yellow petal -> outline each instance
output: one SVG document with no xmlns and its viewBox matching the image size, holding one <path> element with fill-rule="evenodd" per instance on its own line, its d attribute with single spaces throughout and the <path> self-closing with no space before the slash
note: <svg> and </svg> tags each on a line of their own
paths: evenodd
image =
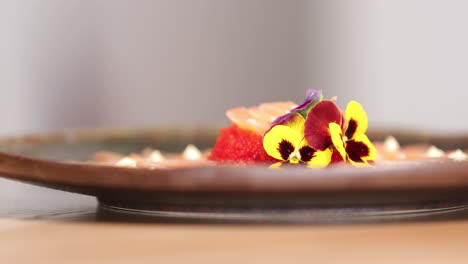
<svg viewBox="0 0 468 264">
<path fill-rule="evenodd" d="M 323 151 L 319 151 L 315 152 L 314 156 L 308 163 L 307 161 L 307 166 L 311 168 L 322 168 L 328 166 L 328 165 L 331 161 L 332 152 L 329 148 Z"/>
<path fill-rule="evenodd" d="M 369 150 L 368 156 L 364 156 L 360 158 L 365 162 L 354 162 L 353 160 L 349 159 L 350 163 L 355 166 L 358 167 L 364 167 L 372 165 L 368 162 L 372 162 L 376 161 L 377 151 L 369 139 L 366 135 L 362 134 L 354 138 L 353 141 L 360 142 L 366 145 Z"/>
<path fill-rule="evenodd" d="M 279 169 L 283 163 L 284 162 L 279 162 L 275 163 L 269 166 L 269 168 L 275 169 Z"/>
<path fill-rule="evenodd" d="M 294 130 L 300 133 L 302 136 L 301 138 L 305 137 L 304 136 L 304 132 L 305 120 L 303 116 L 301 114 L 297 113 L 292 115 L 281 125 L 283 125 L 289 127 Z"/>
<path fill-rule="evenodd" d="M 339 152 L 343 159 L 343 160 L 347 160 L 346 149 L 345 151 L 344 143 L 342 137 L 342 131 L 341 127 L 337 124 L 333 122 L 329 124 L 329 128 L 332 141 L 332 142 L 335 147 Z"/>
<path fill-rule="evenodd" d="M 281 155 L 279 149 L 279 145 L 283 140 L 287 141 L 292 144 L 292 145 L 296 150 L 298 145 L 299 145 L 303 138 L 303 132 L 298 131 L 287 126 L 281 125 L 275 125 L 270 131 L 266 133 L 263 139 L 263 146 L 267 154 L 276 159 L 286 161 Z"/>
<path fill-rule="evenodd" d="M 351 129 L 355 131 L 348 131 L 346 132 L 346 136 L 350 139 L 366 133 L 368 126 L 368 119 L 366 114 L 363 108 L 359 103 L 355 101 L 350 101 L 347 106 L 345 116 L 346 114 L 346 119 L 348 123 L 348 128 L 350 128 L 350 130 L 352 126 L 355 126 Z"/>
</svg>

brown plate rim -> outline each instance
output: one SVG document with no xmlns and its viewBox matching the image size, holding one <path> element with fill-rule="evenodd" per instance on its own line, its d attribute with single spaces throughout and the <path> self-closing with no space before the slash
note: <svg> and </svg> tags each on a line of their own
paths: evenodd
<svg viewBox="0 0 468 264">
<path fill-rule="evenodd" d="M 107 166 L 84 163 L 64 162 L 32 158 L 24 156 L 0 152 L 0 176 L 5 178 L 23 181 L 46 186 L 55 185 L 65 187 L 90 188 L 105 190 L 162 191 L 217 192 L 289 192 L 366 191 L 427 189 L 468 189 L 468 161 L 434 160 L 409 161 L 388 163 L 384 165 L 368 168 L 359 168 L 339 166 L 330 168 L 315 170 L 304 168 L 290 168 L 277 170 L 256 166 L 249 167 L 227 166 L 213 166 L 190 168 L 166 169 L 147 169 Z M 130 133 L 139 134 L 150 133 L 155 129 L 111 130 L 82 130 L 64 133 L 41 134 L 0 139 L 3 142 L 9 142 L 13 144 L 18 141 L 39 142 L 48 141 L 64 142 L 71 137 L 76 139 L 93 138 L 119 134 L 123 135 Z M 468 139 L 468 137 L 458 136 L 457 138 Z M 170 128 L 178 130 L 177 126 Z"/>
</svg>

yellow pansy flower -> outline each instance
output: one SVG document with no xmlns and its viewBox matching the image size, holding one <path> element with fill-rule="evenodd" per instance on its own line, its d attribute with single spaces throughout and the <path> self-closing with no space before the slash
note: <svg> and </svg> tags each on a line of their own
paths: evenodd
<svg viewBox="0 0 468 264">
<path fill-rule="evenodd" d="M 345 112 L 346 128 L 344 134 L 342 129 L 337 123 L 329 123 L 329 129 L 332 141 L 334 146 L 344 160 L 349 162 L 356 166 L 367 166 L 375 161 L 377 153 L 375 148 L 369 139 L 365 134 L 368 127 L 368 121 L 366 113 L 360 104 L 355 101 L 351 101 L 348 105 Z"/>
<path fill-rule="evenodd" d="M 317 151 L 308 145 L 304 137 L 304 126 L 305 120 L 301 114 L 297 113 L 292 115 L 285 121 L 280 124 L 274 126 L 264 135 L 263 142 L 263 146 L 267 154 L 280 161 L 272 165 L 272 167 L 278 167 L 285 163 L 294 164 L 304 164 L 312 168 L 320 168 L 325 167 L 330 163 L 332 152 L 329 148 L 323 151 Z"/>
</svg>

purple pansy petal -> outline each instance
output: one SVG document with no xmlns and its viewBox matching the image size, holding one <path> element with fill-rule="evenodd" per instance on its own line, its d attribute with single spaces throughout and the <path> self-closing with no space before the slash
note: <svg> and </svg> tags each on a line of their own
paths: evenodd
<svg viewBox="0 0 468 264">
<path fill-rule="evenodd" d="M 280 124 L 287 120 L 288 118 L 291 114 L 292 113 L 287 113 L 287 114 L 280 116 L 273 121 L 272 124 Z"/>
<path fill-rule="evenodd" d="M 287 120 L 289 116 L 297 112 L 307 109 L 311 103 L 315 101 L 316 103 L 320 101 L 322 98 L 322 90 L 320 89 L 307 89 L 305 98 L 304 102 L 300 105 L 290 110 L 290 112 L 275 119 L 272 123 L 273 125 L 277 124 L 281 124 Z M 307 114 L 306 112 L 305 115 Z"/>
<path fill-rule="evenodd" d="M 322 95 L 322 90 L 320 89 L 307 89 L 305 99 L 303 103 L 297 107 L 291 110 L 292 111 L 302 110 L 306 109 L 309 104 L 314 101 L 314 100 L 318 102 L 321 99 Z"/>
</svg>

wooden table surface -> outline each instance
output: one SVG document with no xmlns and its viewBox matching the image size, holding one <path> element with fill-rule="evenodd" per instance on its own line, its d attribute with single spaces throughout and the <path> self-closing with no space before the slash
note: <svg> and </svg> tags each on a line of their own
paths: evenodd
<svg viewBox="0 0 468 264">
<path fill-rule="evenodd" d="M 96 209 L 97 204 L 94 198 L 62 192 L 0 179 L 0 263 L 215 263 L 468 263 L 468 221 L 447 221 L 375 224 L 333 225 L 223 225 L 152 223 L 130 223 L 99 218 Z"/>
</svg>

